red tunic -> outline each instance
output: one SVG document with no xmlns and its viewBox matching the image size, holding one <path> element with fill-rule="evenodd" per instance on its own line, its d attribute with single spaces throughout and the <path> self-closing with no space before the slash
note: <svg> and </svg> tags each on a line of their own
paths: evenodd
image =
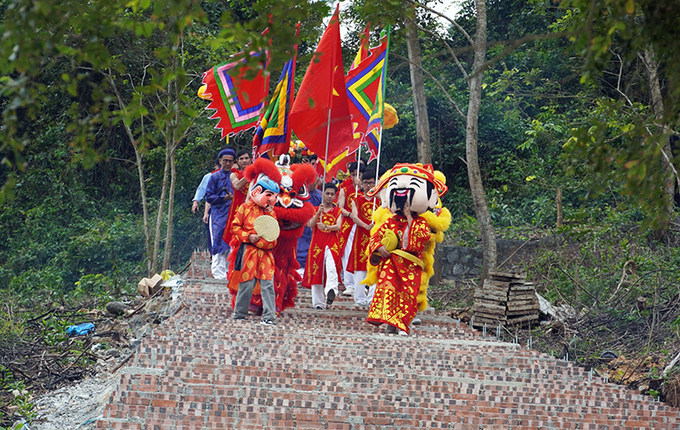
<svg viewBox="0 0 680 430">
<path fill-rule="evenodd" d="M 352 203 L 358 196 L 363 196 L 363 192 L 360 187 L 357 191 L 354 185 L 351 177 L 344 181 L 340 186 L 340 189 L 345 191 L 345 206 L 342 208 L 350 213 L 352 209 Z M 341 252 L 342 253 L 347 242 L 354 222 L 348 217 L 344 217 L 341 226 L 339 234 L 339 244 Z"/>
<path fill-rule="evenodd" d="M 229 215 L 226 226 L 231 226 L 237 209 L 246 201 L 248 191 L 249 187 L 249 183 L 247 183 L 239 190 L 234 189 L 233 197 L 230 210 Z M 231 228 L 225 228 L 223 235 L 223 239 L 225 243 L 230 244 L 232 235 Z M 235 168 L 232 168 L 231 173 L 235 173 L 238 179 L 242 179 L 244 175 L 244 172 Z"/>
<path fill-rule="evenodd" d="M 232 251 L 229 257 L 230 262 L 228 276 L 229 282 L 228 286 L 234 297 L 238 291 L 238 284 L 255 278 L 271 280 L 274 276 L 275 266 L 272 249 L 276 245 L 276 241 L 270 242 L 260 238 L 255 244 L 251 244 L 247 237 L 251 234 L 256 234 L 253 224 L 255 219 L 263 215 L 268 215 L 276 218 L 275 211 L 267 212 L 251 200 L 238 207 L 231 225 L 232 236 Z M 235 270 L 234 263 L 241 243 L 246 243 L 242 267 L 240 271 Z M 260 295 L 259 285 L 253 290 L 253 297 Z"/>
<path fill-rule="evenodd" d="M 353 273 L 356 271 L 367 271 L 366 267 L 368 260 L 367 248 L 370 238 L 370 230 L 367 230 L 357 225 L 350 255 L 347 267 L 348 272 Z M 363 194 L 355 200 L 358 212 L 358 217 L 365 223 L 371 225 L 374 207 L 380 207 L 380 199 L 377 198 L 367 199 Z"/>
<path fill-rule="evenodd" d="M 386 323 L 408 333 L 410 324 L 417 314 L 417 296 L 420 289 L 422 270 L 422 266 L 393 252 L 389 258 L 382 258 L 378 265 L 378 280 L 374 297 L 368 313 L 367 322 L 377 325 Z M 403 239 L 407 226 L 407 219 L 402 216 L 394 215 L 381 225 L 377 232 L 371 236 L 369 243 L 369 250 L 372 255 L 379 248 L 386 229 L 393 231 L 398 239 L 398 248 L 421 260 L 431 234 L 429 227 L 425 219 L 421 217 L 414 217 L 406 244 Z"/>
<path fill-rule="evenodd" d="M 336 268 L 339 275 L 341 268 L 341 250 L 338 242 L 339 232 L 333 231 L 321 230 L 315 225 L 313 232 L 302 282 L 303 286 L 309 288 L 313 285 L 319 284 L 323 284 L 325 275 L 323 268 L 324 260 L 324 252 L 326 245 L 330 249 L 336 264 Z M 338 219 L 341 215 L 341 211 L 339 207 L 335 206 L 328 212 L 323 212 L 320 218 L 320 222 L 326 225 L 331 226 L 335 225 Z"/>
</svg>

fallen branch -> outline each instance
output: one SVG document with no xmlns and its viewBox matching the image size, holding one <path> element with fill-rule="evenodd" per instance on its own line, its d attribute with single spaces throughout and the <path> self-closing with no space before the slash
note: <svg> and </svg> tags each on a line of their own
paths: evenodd
<svg viewBox="0 0 680 430">
<path fill-rule="evenodd" d="M 680 361 L 680 352 L 678 352 L 671 362 L 665 367 L 661 375 L 662 377 L 666 377 L 666 376 L 671 369 Z"/>
<path fill-rule="evenodd" d="M 133 357 L 135 353 L 134 352 L 130 354 L 111 370 L 111 373 L 115 373 L 118 370 L 124 365 Z"/>
</svg>

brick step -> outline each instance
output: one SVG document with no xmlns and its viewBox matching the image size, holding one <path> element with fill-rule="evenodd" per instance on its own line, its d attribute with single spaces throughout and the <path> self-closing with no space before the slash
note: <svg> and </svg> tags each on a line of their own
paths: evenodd
<svg viewBox="0 0 680 430">
<path fill-rule="evenodd" d="M 413 353 L 409 358 L 399 352 L 399 344 L 394 351 L 380 343 L 385 342 L 394 343 L 388 338 L 383 340 L 370 337 L 363 339 L 353 339 L 353 343 L 335 343 L 326 339 L 311 339 L 293 335 L 287 335 L 268 346 L 267 354 L 273 357 L 283 356 L 294 362 L 286 365 L 290 369 L 298 369 L 297 362 L 304 363 L 302 369 L 314 368 L 307 364 L 307 360 L 322 361 L 315 367 L 345 372 L 358 372 L 363 375 L 384 374 L 384 368 L 397 365 L 408 367 L 410 373 L 431 368 L 434 358 L 447 364 L 437 370 L 437 378 L 468 378 L 486 386 L 500 384 L 504 382 L 529 383 L 549 382 L 553 384 L 586 382 L 588 375 L 580 368 L 571 366 L 564 368 L 538 367 L 541 359 L 548 363 L 555 361 L 544 357 L 535 357 L 533 352 L 516 349 L 513 354 L 520 356 L 524 353 L 535 362 L 535 370 L 510 367 L 507 359 L 498 359 L 498 355 L 513 353 L 513 346 L 508 344 L 508 348 L 488 348 L 487 355 L 476 361 L 460 359 L 478 350 L 477 345 L 456 344 L 454 349 L 439 350 L 438 357 L 432 357 L 432 353 Z M 185 353 L 189 354 L 194 346 L 206 339 L 194 334 L 190 336 L 167 336 L 165 340 L 151 341 L 139 353 L 137 363 L 141 366 L 153 366 L 159 358 L 169 362 L 180 360 Z M 246 360 L 263 360 L 262 355 L 257 348 L 253 348 L 251 344 L 264 344 L 275 341 L 266 332 L 257 334 L 250 331 L 247 342 L 222 342 L 210 345 L 213 354 L 224 354 L 234 366 L 242 366 Z M 269 366 L 280 370 L 277 362 L 270 362 Z M 230 330 L 237 339 L 240 335 L 239 330 Z M 365 351 L 366 347 L 373 352 L 368 356 Z"/>
<path fill-rule="evenodd" d="M 415 328 L 410 336 L 389 335 L 365 322 L 366 311 L 354 309 L 352 302 L 341 297 L 328 311 L 310 310 L 308 292 L 302 289 L 295 308 L 284 311 L 276 327 L 260 326 L 257 316 L 245 321 L 231 320 L 230 298 L 222 281 L 197 278 L 188 282 L 183 297 L 186 307 L 145 338 L 129 366 L 120 370 L 120 381 L 95 428 L 104 429 L 308 429 L 408 429 L 425 428 L 488 429 L 589 428 L 600 429 L 680 429 L 680 412 L 641 394 L 604 382 L 571 363 L 493 339 L 432 311 L 422 313 L 423 325 Z M 209 277 L 209 266 L 198 253 L 189 273 Z"/>
<path fill-rule="evenodd" d="M 286 309 L 281 315 L 278 321 L 278 325 L 295 324 L 302 324 L 323 327 L 327 327 L 331 331 L 340 329 L 376 332 L 376 330 L 382 332 L 384 328 L 377 329 L 364 321 L 368 313 L 368 308 L 357 308 L 352 304 L 344 307 L 336 306 L 336 302 L 327 310 L 317 310 L 299 303 L 293 308 Z M 475 338 L 480 336 L 480 332 L 470 329 L 465 324 L 457 323 L 448 316 L 438 314 L 433 311 L 429 310 L 418 314 L 423 322 L 423 326 L 415 327 L 413 332 L 420 335 L 433 337 L 440 336 L 449 337 L 453 335 Z M 229 294 L 223 286 L 209 288 L 210 293 L 200 292 L 188 292 L 196 303 L 192 307 L 192 311 L 196 313 L 209 313 L 219 315 L 231 315 L 231 299 Z M 218 300 L 214 300 L 214 291 L 223 291 Z M 248 319 L 257 322 L 258 317 L 252 316 Z M 346 298 L 346 303 L 351 303 Z"/>
</svg>

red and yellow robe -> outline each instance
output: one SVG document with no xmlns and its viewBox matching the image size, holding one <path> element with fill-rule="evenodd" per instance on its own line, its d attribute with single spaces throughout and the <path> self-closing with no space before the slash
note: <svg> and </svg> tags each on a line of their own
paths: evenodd
<svg viewBox="0 0 680 430">
<path fill-rule="evenodd" d="M 347 267 L 348 272 L 353 273 L 356 271 L 367 271 L 368 256 L 367 251 L 367 247 L 371 236 L 370 231 L 363 228 L 357 225 L 350 255 Z M 371 225 L 374 207 L 380 207 L 380 198 L 367 199 L 363 194 L 354 201 L 358 211 L 358 217 L 365 223 Z"/>
<path fill-rule="evenodd" d="M 405 243 L 404 235 L 408 225 L 406 217 L 399 215 L 395 215 L 383 223 L 380 227 L 371 237 L 369 241 L 369 253 L 373 254 L 383 245 L 382 241 L 386 230 L 391 230 L 397 237 L 397 249 L 391 252 L 390 258 L 382 258 L 378 264 L 378 279 L 375 294 L 368 313 L 367 322 L 377 325 L 386 323 L 408 333 L 410 324 L 418 312 L 417 297 L 420 289 L 422 270 L 422 258 L 431 235 L 427 221 L 422 217 L 414 218 Z M 407 253 L 412 259 L 403 257 Z"/>
<path fill-rule="evenodd" d="M 309 288 L 313 285 L 319 284 L 323 285 L 325 276 L 325 270 L 323 270 L 324 260 L 324 251 L 326 246 L 328 246 L 333 256 L 335 262 L 338 275 L 341 273 L 341 250 L 339 246 L 339 232 L 335 231 L 321 230 L 316 225 L 313 230 L 313 233 L 306 263 L 304 276 L 302 282 L 303 286 Z M 334 226 L 341 215 L 341 209 L 335 205 L 329 212 L 323 212 L 320 217 L 320 222 L 328 226 Z"/>
<path fill-rule="evenodd" d="M 268 215 L 276 218 L 275 211 L 267 212 L 253 201 L 249 201 L 239 206 L 236 211 L 231 225 L 232 237 L 231 245 L 232 251 L 229 256 L 228 287 L 232 295 L 232 308 L 233 308 L 239 284 L 252 279 L 273 279 L 275 268 L 275 264 L 272 251 L 277 241 L 270 242 L 260 238 L 255 244 L 251 244 L 248 238 L 250 234 L 257 234 L 254 228 L 255 219 L 263 215 Z M 259 281 L 253 291 L 251 302 L 251 307 L 262 307 Z M 240 271 L 234 268 L 240 244 L 246 244 L 242 259 L 242 267 Z"/>
<path fill-rule="evenodd" d="M 339 190 L 345 190 L 345 206 L 341 208 L 351 213 L 352 209 L 352 203 L 358 196 L 363 196 L 363 192 L 360 187 L 355 193 L 356 189 L 352 181 L 352 176 L 341 183 Z M 354 224 L 350 217 L 344 217 L 341 226 L 338 237 L 341 256 L 343 252 Z"/>
</svg>

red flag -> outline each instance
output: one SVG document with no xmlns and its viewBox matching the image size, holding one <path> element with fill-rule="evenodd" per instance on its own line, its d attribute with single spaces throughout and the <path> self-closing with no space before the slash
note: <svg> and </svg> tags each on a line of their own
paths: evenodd
<svg viewBox="0 0 680 430">
<path fill-rule="evenodd" d="M 354 143 L 345 82 L 340 40 L 339 11 L 339 5 L 318 45 L 318 46 L 304 77 L 289 116 L 290 125 L 297 136 L 307 147 L 322 159 L 333 159 L 346 150 L 354 148 L 358 145 L 358 139 Z M 326 156 L 327 129 L 329 124 L 329 109 L 330 111 L 330 127 L 328 151 Z"/>
<path fill-rule="evenodd" d="M 326 171 L 326 182 L 329 182 L 331 178 L 336 178 L 339 172 L 348 170 L 347 166 L 350 162 L 357 161 L 357 155 L 356 151 L 349 154 L 345 151 L 333 159 L 330 159 L 328 163 L 322 160 L 319 160 L 316 165 L 317 174 L 322 177 L 324 176 L 324 168 Z"/>
</svg>

